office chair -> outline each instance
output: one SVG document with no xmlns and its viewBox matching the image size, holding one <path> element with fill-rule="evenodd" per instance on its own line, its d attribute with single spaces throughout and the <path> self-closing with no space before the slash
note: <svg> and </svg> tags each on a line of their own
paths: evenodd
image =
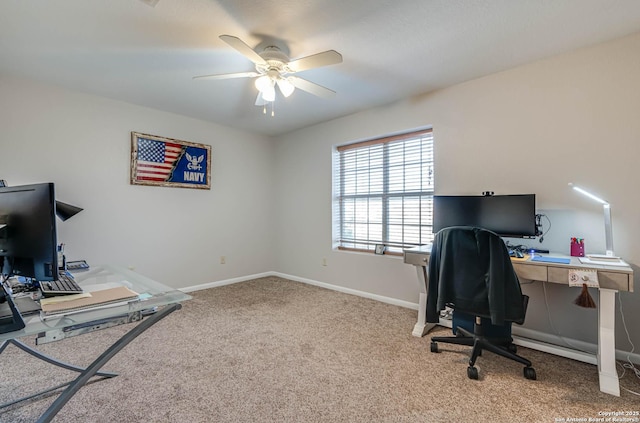
<svg viewBox="0 0 640 423">
<path fill-rule="evenodd" d="M 432 247 L 429 263 L 429 283 L 427 297 L 427 322 L 437 323 L 439 319 L 439 312 L 447 307 L 453 308 L 453 321 L 454 337 L 445 337 L 435 336 L 431 338 L 431 352 L 438 352 L 438 342 L 472 346 L 467 374 L 470 379 L 478 379 L 478 370 L 475 366 L 476 359 L 486 350 L 518 362 L 524 365 L 523 374 L 526 379 L 536 380 L 536 373 L 530 361 L 516 354 L 516 348 L 511 337 L 511 326 L 513 322 L 520 324 L 524 323 L 528 297 L 522 293 L 506 247 L 503 241 L 497 234 L 482 228 L 461 226 L 442 229 L 436 234 Z"/>
</svg>

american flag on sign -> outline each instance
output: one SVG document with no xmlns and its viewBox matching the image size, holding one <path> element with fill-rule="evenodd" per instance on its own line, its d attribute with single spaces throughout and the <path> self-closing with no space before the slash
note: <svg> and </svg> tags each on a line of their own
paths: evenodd
<svg viewBox="0 0 640 423">
<path fill-rule="evenodd" d="M 155 181 L 164 182 L 168 181 L 176 164 L 182 153 L 182 146 L 179 144 L 164 142 L 141 138 L 137 138 L 137 163 L 134 178 L 139 181 Z"/>
</svg>

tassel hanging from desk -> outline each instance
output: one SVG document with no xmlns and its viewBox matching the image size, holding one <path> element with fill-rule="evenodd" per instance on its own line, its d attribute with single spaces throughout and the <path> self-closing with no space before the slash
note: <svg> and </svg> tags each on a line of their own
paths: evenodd
<svg viewBox="0 0 640 423">
<path fill-rule="evenodd" d="M 581 293 L 574 302 L 577 306 L 588 308 L 596 308 L 596 305 L 588 290 L 588 287 L 586 283 L 582 284 L 582 289 Z"/>
<path fill-rule="evenodd" d="M 593 269 L 570 269 L 568 281 L 570 286 L 577 287 L 581 285 L 582 289 L 581 293 L 574 302 L 577 306 L 588 308 L 596 308 L 595 302 L 589 293 L 588 288 L 590 287 L 599 288 L 599 285 L 597 271 Z"/>
</svg>

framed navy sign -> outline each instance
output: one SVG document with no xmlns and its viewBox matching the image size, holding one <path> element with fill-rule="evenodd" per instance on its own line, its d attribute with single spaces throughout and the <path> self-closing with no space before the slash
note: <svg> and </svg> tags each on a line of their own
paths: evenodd
<svg viewBox="0 0 640 423">
<path fill-rule="evenodd" d="M 207 145 L 188 142 L 157 136 L 133 132 L 131 132 L 131 184 L 206 189 L 210 189 L 211 175 L 211 147 Z"/>
</svg>

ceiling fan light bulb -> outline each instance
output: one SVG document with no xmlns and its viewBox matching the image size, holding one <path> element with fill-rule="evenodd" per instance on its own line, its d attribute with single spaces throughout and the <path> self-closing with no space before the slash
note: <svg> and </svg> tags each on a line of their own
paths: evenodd
<svg viewBox="0 0 640 423">
<path fill-rule="evenodd" d="M 264 76 L 261 76 L 255 80 L 255 85 L 258 90 L 263 93 L 271 87 L 272 87 L 272 82 L 270 78 L 266 75 L 262 75 Z"/>
<path fill-rule="evenodd" d="M 278 87 L 284 96 L 284 97 L 288 97 L 294 92 L 295 88 L 295 87 L 288 79 L 284 78 L 277 80 Z"/>
<path fill-rule="evenodd" d="M 273 102 L 275 99 L 275 89 L 274 87 L 270 85 L 262 91 L 263 99 L 268 102 Z"/>
</svg>

